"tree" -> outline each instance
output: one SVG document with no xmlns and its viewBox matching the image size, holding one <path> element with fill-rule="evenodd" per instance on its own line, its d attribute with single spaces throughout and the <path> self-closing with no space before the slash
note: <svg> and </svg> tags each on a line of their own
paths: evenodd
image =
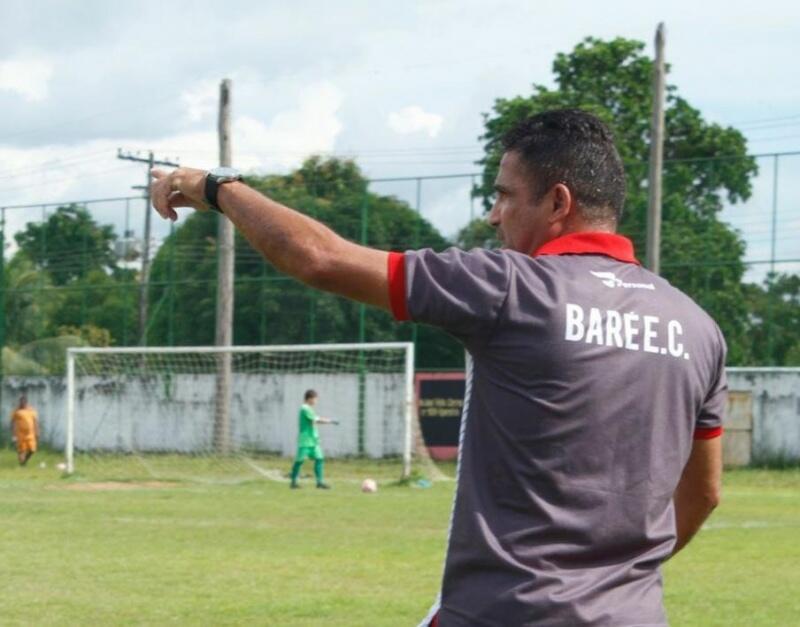
<svg viewBox="0 0 800 627">
<path fill-rule="evenodd" d="M 108 334 L 109 345 L 125 345 L 135 343 L 137 336 L 137 320 L 138 286 L 136 272 L 129 269 L 118 268 L 112 275 L 101 269 L 94 269 L 84 276 L 74 279 L 60 289 L 61 304 L 51 316 L 47 334 L 51 336 L 63 335 L 59 330 L 64 327 L 74 327 L 80 329 L 90 326 L 96 327 Z M 87 336 L 91 346 L 101 346 L 106 344 L 97 344 Z M 92 338 L 99 338 L 100 334 L 94 333 Z"/>
<path fill-rule="evenodd" d="M 111 346 L 111 333 L 105 328 L 99 327 L 92 324 L 86 324 L 79 327 L 68 325 L 59 327 L 58 332 L 58 337 L 71 337 L 78 338 L 85 346 L 102 347 L 107 347 Z"/>
<path fill-rule="evenodd" d="M 43 223 L 30 223 L 20 232 L 15 235 L 15 239 L 21 251 L 39 268 L 47 271 L 55 285 L 64 285 L 73 279 L 85 276 L 89 271 L 100 270 L 111 274 L 118 268 L 112 246 L 116 237 L 113 227 L 109 225 L 99 226 L 85 207 L 73 204 L 60 207 Z"/>
<path fill-rule="evenodd" d="M 136 311 L 136 272 L 118 265 L 113 246 L 117 238 L 111 225 L 99 225 L 84 206 L 70 205 L 60 207 L 43 223 L 30 223 L 14 236 L 20 248 L 7 266 L 4 278 L 7 291 L 6 303 L 7 343 L 19 347 L 31 342 L 59 336 L 59 327 L 83 327 L 90 325 L 98 328 L 98 339 L 104 332 L 112 344 L 124 344 L 135 337 Z"/>
<path fill-rule="evenodd" d="M 778 364 L 785 366 L 800 366 L 800 275 L 770 273 L 763 287 L 754 285 L 748 286 L 748 307 L 752 317 L 751 332 L 753 336 L 753 364 L 767 366 Z"/>
<path fill-rule="evenodd" d="M 368 183 L 353 161 L 312 157 L 287 176 L 249 177 L 248 184 L 271 197 L 322 222 L 344 237 L 386 250 L 402 250 L 421 247 L 446 248 L 448 241 L 405 203 L 393 197 L 381 196 L 368 191 Z M 275 270 L 237 233 L 236 250 L 234 336 L 235 344 L 268 344 L 359 341 L 363 308 L 346 299 L 312 290 Z M 215 320 L 217 214 L 199 213 L 191 216 L 166 240 L 155 256 L 151 274 L 151 300 L 153 307 L 150 342 L 161 344 L 200 345 L 213 343 Z M 452 338 L 434 329 L 420 325 L 416 328 L 419 350 L 418 364 L 424 367 L 457 366 L 463 362 L 463 352 Z M 366 341 L 402 341 L 414 337 L 414 328 L 411 324 L 398 325 L 384 312 L 366 306 L 363 310 L 364 337 Z"/>
<path fill-rule="evenodd" d="M 5 344 L 18 347 L 39 339 L 48 333 L 53 317 L 63 302 L 64 294 L 54 288 L 49 274 L 37 268 L 24 252 L 20 251 L 5 265 L 3 280 L 5 303 Z"/>
<path fill-rule="evenodd" d="M 665 124 L 662 265 L 664 276 L 709 311 L 721 327 L 729 345 L 729 364 L 748 363 L 752 354 L 743 282 L 745 245 L 740 235 L 717 217 L 725 201 L 733 203 L 749 198 L 752 178 L 757 172 L 755 160 L 747 155 L 745 138 L 738 130 L 709 123 L 671 85 L 667 89 Z M 611 127 L 626 168 L 627 182 L 626 210 L 619 230 L 631 238 L 642 257 L 645 249 L 646 230 L 648 139 L 652 105 L 651 79 L 653 63 L 643 52 L 644 43 L 619 38 L 609 41 L 587 38 L 568 54 L 558 54 L 553 65 L 555 89 L 535 83 L 532 95 L 496 100 L 492 111 L 485 115 L 485 156 L 480 162 L 483 167 L 482 179 L 475 192 L 489 208 L 493 197 L 493 184 L 502 154 L 501 140 L 506 131 L 524 117 L 554 108 L 578 107 L 595 113 Z"/>
<path fill-rule="evenodd" d="M 493 249 L 500 248 L 501 244 L 496 235 L 495 229 L 489 223 L 485 218 L 476 218 L 470 222 L 457 233 L 455 245 L 465 250 L 470 250 L 474 248 L 480 248 Z"/>
<path fill-rule="evenodd" d="M 150 274 L 150 318 L 148 322 L 148 343 L 159 345 L 209 345 L 214 344 L 216 307 L 216 258 L 217 216 L 214 212 L 194 213 L 165 240 L 154 256 Z M 242 243 L 237 234 L 237 255 L 241 257 Z"/>
</svg>

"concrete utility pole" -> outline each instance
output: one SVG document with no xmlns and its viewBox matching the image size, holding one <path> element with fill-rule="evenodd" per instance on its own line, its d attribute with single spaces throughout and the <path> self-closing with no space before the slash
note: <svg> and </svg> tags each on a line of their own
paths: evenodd
<svg viewBox="0 0 800 627">
<path fill-rule="evenodd" d="M 651 127 L 648 197 L 646 265 L 655 274 L 660 274 L 661 221 L 662 213 L 662 180 L 663 158 L 664 124 L 665 65 L 664 58 L 665 28 L 663 23 L 659 23 L 656 31 L 655 42 L 655 56 L 653 78 L 653 113 Z"/>
<path fill-rule="evenodd" d="M 147 183 L 145 188 L 145 214 L 144 231 L 142 251 L 138 323 L 139 337 L 139 343 L 142 347 L 147 345 L 146 336 L 148 309 L 148 287 L 150 262 L 151 219 L 152 215 L 150 190 L 152 182 L 151 170 L 156 164 L 171 167 L 179 167 L 178 163 L 165 160 L 158 160 L 154 158 L 153 152 L 149 151 L 147 158 L 138 157 L 139 154 L 125 153 L 119 148 L 117 158 L 136 162 L 147 163 Z"/>
<path fill-rule="evenodd" d="M 220 214 L 218 218 L 218 273 L 215 346 L 228 347 L 232 345 L 233 323 L 234 251 L 235 242 L 233 225 L 227 217 Z M 216 404 L 214 438 L 215 451 L 227 455 L 231 450 L 230 435 L 230 407 L 232 372 L 232 356 L 230 352 L 219 353 L 216 387 Z M 229 168 L 232 164 L 231 127 L 231 79 L 224 79 L 220 86 L 220 97 L 218 127 L 220 158 L 220 166 Z"/>
</svg>

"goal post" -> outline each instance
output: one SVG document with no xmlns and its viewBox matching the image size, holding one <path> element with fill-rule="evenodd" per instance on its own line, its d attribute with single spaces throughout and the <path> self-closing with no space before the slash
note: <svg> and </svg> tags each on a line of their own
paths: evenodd
<svg viewBox="0 0 800 627">
<path fill-rule="evenodd" d="M 63 436 L 67 471 L 107 478 L 151 478 L 246 479 L 256 476 L 281 477 L 284 470 L 280 458 L 294 456 L 298 425 L 298 412 L 306 388 L 319 392 L 318 414 L 338 420 L 339 426 L 321 426 L 322 445 L 327 458 L 365 456 L 397 463 L 400 477 L 407 478 L 411 473 L 413 443 L 412 434 L 416 407 L 414 395 L 414 344 L 405 342 L 213 347 L 189 347 L 71 348 L 67 350 L 66 413 Z M 218 433 L 216 375 L 221 360 L 231 361 L 232 377 L 228 397 L 230 419 L 225 434 Z M 222 450 L 219 445 L 220 437 L 229 444 Z"/>
</svg>

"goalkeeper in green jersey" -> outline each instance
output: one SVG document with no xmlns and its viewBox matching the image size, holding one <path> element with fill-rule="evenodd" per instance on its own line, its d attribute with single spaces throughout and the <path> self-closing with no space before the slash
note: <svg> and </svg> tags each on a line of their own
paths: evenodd
<svg viewBox="0 0 800 627">
<path fill-rule="evenodd" d="M 313 409 L 318 399 L 318 393 L 312 389 L 305 392 L 304 401 L 299 413 L 299 430 L 297 454 L 291 472 L 291 482 L 290 487 L 294 489 L 299 488 L 298 479 L 300 470 L 306 458 L 314 459 L 314 470 L 317 488 L 324 489 L 331 488 L 323 481 L 324 457 L 320 442 L 317 424 L 338 424 L 337 421 L 318 416 Z"/>
</svg>

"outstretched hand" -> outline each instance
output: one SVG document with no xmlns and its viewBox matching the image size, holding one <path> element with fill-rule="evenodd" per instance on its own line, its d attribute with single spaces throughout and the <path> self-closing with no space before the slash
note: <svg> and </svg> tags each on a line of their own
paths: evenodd
<svg viewBox="0 0 800 627">
<path fill-rule="evenodd" d="M 205 201 L 205 185 L 206 171 L 192 168 L 179 168 L 169 173 L 159 169 L 153 169 L 151 172 L 153 179 L 150 192 L 152 204 L 161 217 L 175 221 L 178 216 L 176 209 L 180 207 L 189 207 L 199 211 L 207 211 L 209 207 Z"/>
</svg>

